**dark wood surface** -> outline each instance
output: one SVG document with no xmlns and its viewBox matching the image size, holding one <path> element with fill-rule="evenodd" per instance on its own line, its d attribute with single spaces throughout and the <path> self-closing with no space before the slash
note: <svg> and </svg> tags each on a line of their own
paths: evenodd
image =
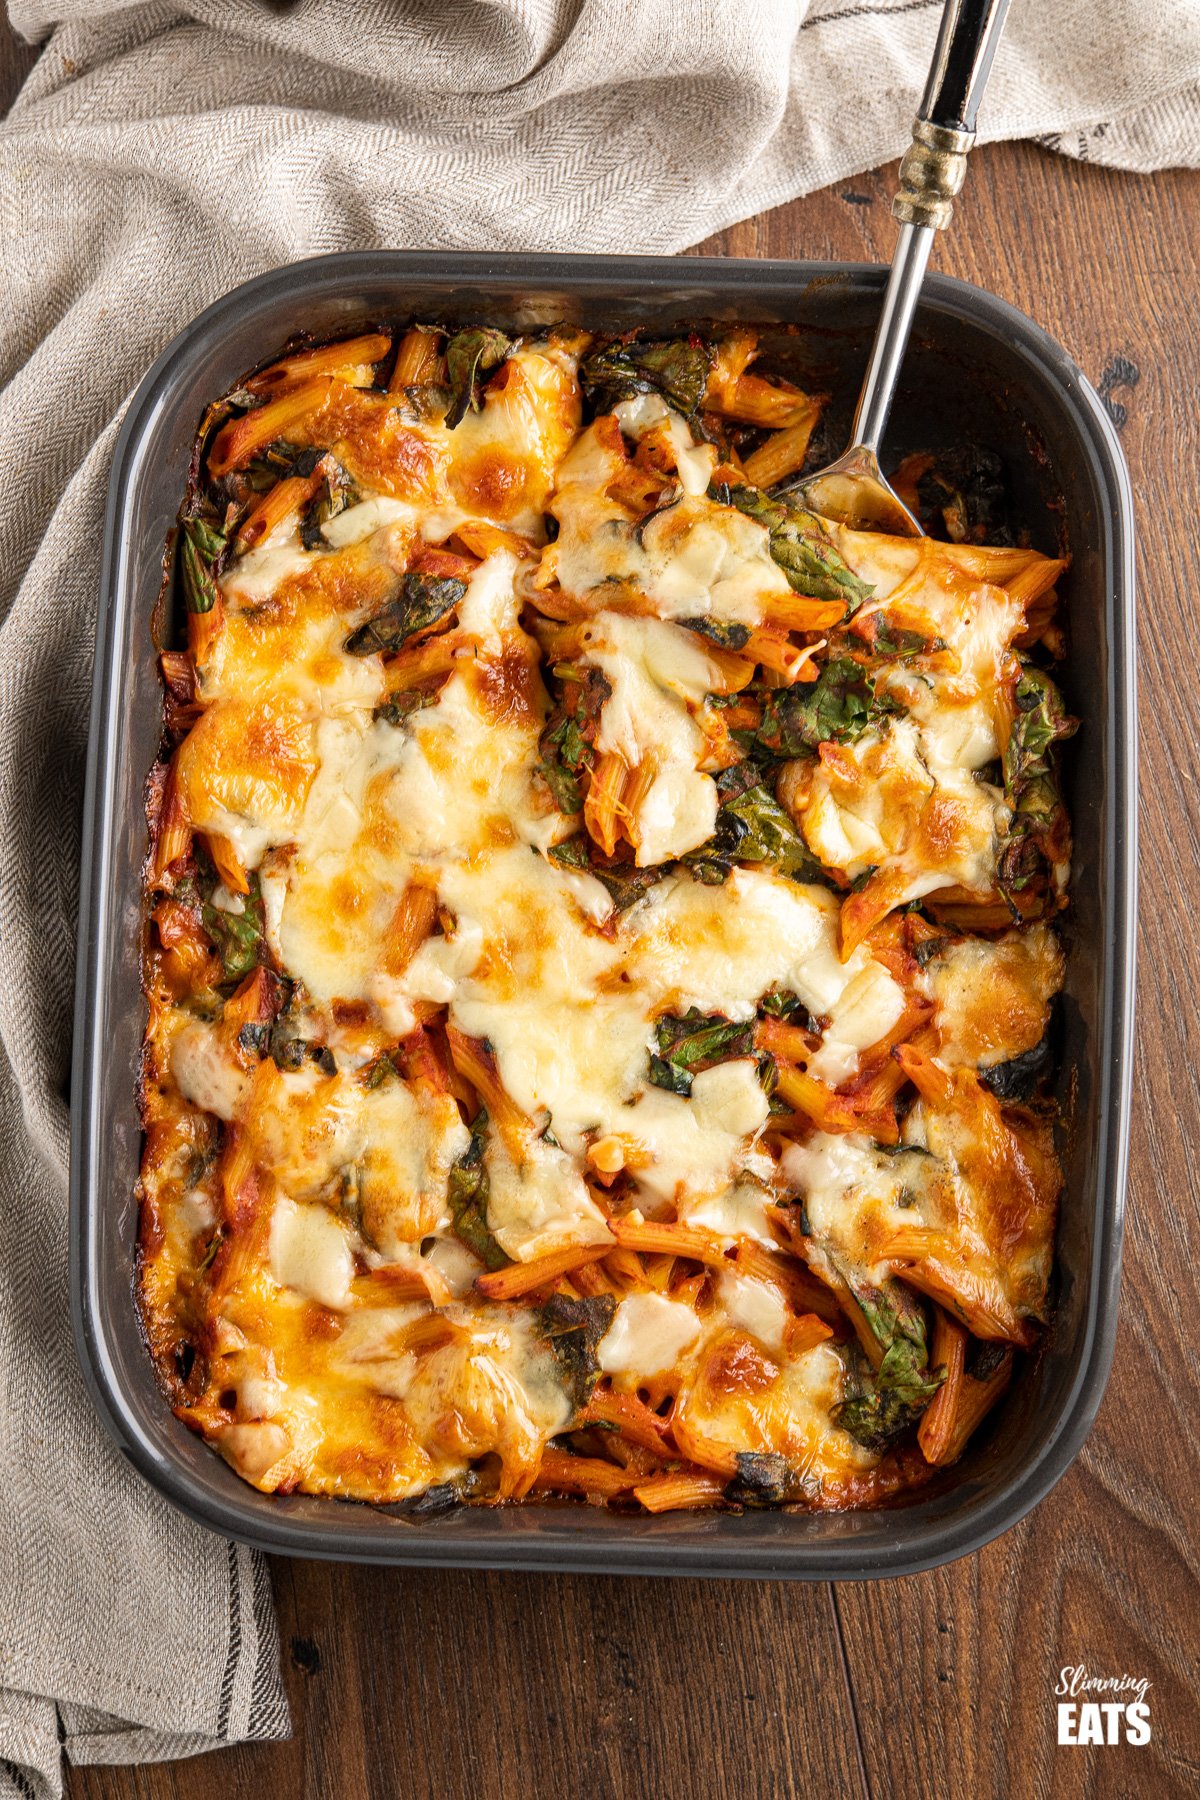
<svg viewBox="0 0 1200 1800">
<path fill-rule="evenodd" d="M 1200 175 L 1171 172 L 1143 179 L 1067 162 L 1025 145 L 979 151 L 958 222 L 936 250 L 936 264 L 1013 300 L 1066 345 L 1111 404 L 1133 471 L 1141 524 L 1142 882 L 1137 1079 L 1125 1276 L 1115 1371 L 1094 1432 L 1072 1471 L 1026 1521 L 982 1553 L 930 1574 L 889 1583 L 794 1586 L 364 1570 L 279 1560 L 273 1570 L 295 1734 L 291 1742 L 133 1770 L 77 1769 L 67 1784 L 73 1800 L 254 1800 L 276 1795 L 572 1800 L 581 1795 L 910 1797 L 1159 1796 L 1200 1793 L 1200 1532 L 1197 1525 L 1200 1263 L 1194 1144 L 1200 1141 L 1200 958 L 1185 919 L 1200 890 L 1200 729 L 1194 672 L 1200 561 L 1197 551 Z M 887 205 L 894 169 L 855 179 L 727 231 L 700 248 L 734 256 L 887 258 L 894 236 Z M 1056 1748 L 1054 1686 L 1063 1665 L 1149 1679 L 1153 1737 L 1147 1747 Z M 13 89 L 20 54 L 0 47 Z"/>
</svg>

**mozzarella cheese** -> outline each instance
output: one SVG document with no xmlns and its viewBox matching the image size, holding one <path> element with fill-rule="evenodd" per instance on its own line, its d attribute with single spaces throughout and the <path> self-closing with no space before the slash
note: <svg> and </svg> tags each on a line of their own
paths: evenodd
<svg viewBox="0 0 1200 1800">
<path fill-rule="evenodd" d="M 612 1323 L 598 1348 L 599 1366 L 604 1373 L 616 1376 L 637 1378 L 657 1375 L 676 1366 L 680 1356 L 699 1339 L 701 1327 L 694 1311 L 689 1307 L 652 1293 L 633 1295 L 621 1301 L 614 1314 Z"/>
<path fill-rule="evenodd" d="M 930 1247 L 911 1283 L 950 1305 L 956 1267 L 977 1284 L 984 1334 L 1020 1343 L 1045 1294 L 1057 1169 L 1038 1120 L 1008 1117 L 973 1074 L 1035 1048 L 1064 970 L 1048 926 L 941 943 L 919 972 L 901 934 L 843 943 L 845 894 L 745 865 L 710 886 L 679 863 L 714 837 L 719 801 L 714 773 L 739 754 L 712 703 L 739 671 L 691 622 L 758 627 L 792 592 L 761 525 L 711 496 L 718 455 L 658 394 L 634 395 L 582 429 L 576 338 L 554 333 L 505 357 L 452 428 L 416 397 L 333 380 L 282 440 L 335 456 L 358 491 L 316 534 L 292 514 L 221 570 L 219 607 L 193 627 L 196 709 L 163 795 L 173 831 L 199 833 L 198 855 L 147 877 L 157 933 L 148 956 L 142 1293 L 152 1348 L 182 1411 L 254 1485 L 396 1502 L 443 1484 L 483 1483 L 485 1498 L 522 1498 L 537 1477 L 550 1439 L 575 1428 L 597 1372 L 602 1396 L 682 1460 L 733 1480 L 747 1451 L 784 1459 L 796 1497 L 864 1496 L 881 1460 L 838 1427 L 850 1333 L 814 1345 L 780 1227 L 799 1228 L 811 1267 L 831 1284 L 892 1281 L 916 1239 Z M 878 688 L 896 709 L 850 744 L 827 743 L 785 793 L 808 843 L 840 884 L 886 882 L 890 906 L 948 887 L 989 892 L 1006 808 L 986 773 L 1001 752 L 1023 608 L 1003 584 L 1029 553 L 961 553 L 832 529 L 844 557 L 875 589 L 863 608 L 943 646 L 919 661 L 875 662 Z M 542 760 L 549 690 L 586 693 L 582 762 L 617 757 L 629 773 L 617 806 L 627 854 L 659 877 L 629 906 L 564 846 L 585 824 L 553 801 Z M 906 1015 L 927 1018 L 925 1082 L 891 1151 L 844 1127 L 886 1063 L 879 1047 Z M 668 1019 L 753 1023 L 769 991 L 795 996 L 809 1017 L 680 1076 L 656 1064 Z M 412 573 L 464 572 L 456 613 L 397 655 L 350 651 Z M 835 1130 L 804 1129 L 781 1149 L 766 1045 L 821 1085 Z M 664 1250 L 639 1256 L 617 1242 L 627 1220 L 667 1232 Z M 249 493 L 236 467 L 219 492 L 221 506 Z"/>
</svg>

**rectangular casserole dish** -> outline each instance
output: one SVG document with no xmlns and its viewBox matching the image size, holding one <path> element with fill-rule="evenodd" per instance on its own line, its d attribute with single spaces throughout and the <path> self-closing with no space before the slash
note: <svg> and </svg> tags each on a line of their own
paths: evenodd
<svg viewBox="0 0 1200 1800">
<path fill-rule="evenodd" d="M 374 1562 L 690 1575 L 849 1578 L 910 1573 L 975 1549 L 1013 1524 L 1048 1491 L 1079 1451 L 1103 1394 L 1115 1338 L 1128 1130 L 1135 911 L 1135 714 L 1131 496 L 1120 450 L 1101 403 L 1065 353 L 1018 311 L 970 286 L 938 276 L 928 280 L 889 435 L 889 458 L 972 439 L 999 451 L 1011 476 L 1015 512 L 1042 551 L 1068 547 L 1066 702 L 1084 723 L 1065 759 L 1064 785 L 1076 841 L 1058 1089 L 1068 1112 L 1054 1323 L 1043 1352 L 1026 1361 L 1003 1405 L 957 1464 L 899 1507 L 845 1514 L 759 1512 L 625 1516 L 561 1501 L 421 1518 L 325 1498 L 258 1494 L 171 1414 L 142 1342 L 133 1288 L 140 1133 L 134 1096 L 144 1018 L 140 981 L 140 872 L 147 841 L 142 788 L 161 735 L 161 695 L 150 631 L 166 539 L 183 493 L 197 422 L 206 403 L 300 332 L 333 337 L 409 316 L 522 327 L 564 318 L 612 327 L 717 320 L 800 326 L 800 335 L 764 334 L 764 366 L 830 392 L 834 441 L 850 415 L 882 284 L 882 271 L 856 266 L 667 259 L 372 252 L 331 256 L 277 270 L 240 287 L 204 312 L 158 359 L 133 398 L 113 458 L 100 594 L 84 829 L 72 1101 L 71 1217 L 73 1312 L 80 1356 L 100 1416 L 136 1468 L 196 1521 L 270 1551 Z"/>
</svg>

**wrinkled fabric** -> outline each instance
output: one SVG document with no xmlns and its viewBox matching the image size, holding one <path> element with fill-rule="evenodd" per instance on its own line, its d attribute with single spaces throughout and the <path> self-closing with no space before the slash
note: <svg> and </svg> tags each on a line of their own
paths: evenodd
<svg viewBox="0 0 1200 1800">
<path fill-rule="evenodd" d="M 903 150 L 937 26 L 939 0 L 769 0 L 735 8 L 702 0 L 310 0 L 267 6 L 244 0 L 12 0 L 12 23 L 47 45 L 0 134 L 0 458 L 0 1233 L 0 1796 L 58 1796 L 61 1748 L 79 1762 L 164 1758 L 288 1729 L 265 1568 L 256 1557 L 188 1525 L 128 1469 L 93 1416 L 71 1344 L 66 1295 L 67 1113 L 80 812 L 104 490 L 115 430 L 133 388 L 164 344 L 223 290 L 271 265 L 325 251 L 376 246 L 669 252 L 786 199 L 877 165 Z M 1141 7 L 1136 0 L 1016 0 L 983 111 L 983 137 L 1031 136 L 1069 155 L 1141 170 L 1200 162 L 1200 4 Z"/>
</svg>

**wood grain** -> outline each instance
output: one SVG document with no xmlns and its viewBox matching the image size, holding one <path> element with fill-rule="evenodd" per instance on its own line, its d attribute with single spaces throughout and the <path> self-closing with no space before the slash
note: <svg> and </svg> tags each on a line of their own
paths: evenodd
<svg viewBox="0 0 1200 1800">
<path fill-rule="evenodd" d="M 1200 325 L 1195 293 L 1200 174 L 1137 178 L 1061 161 L 1025 145 L 979 151 L 957 224 L 937 250 L 938 265 L 1013 300 L 1062 340 L 1111 403 L 1133 470 L 1141 511 L 1142 937 L 1131 1211 L 1116 1370 L 1095 1431 L 1074 1469 L 1027 1521 L 979 1555 L 921 1577 L 883 1584 L 804 1587 L 364 1570 L 278 1560 L 273 1567 L 295 1735 L 286 1746 L 243 1747 L 173 1765 L 71 1771 L 71 1800 L 259 1800 L 260 1795 L 460 1797 L 618 1795 L 948 1797 L 1196 1794 L 1200 1789 L 1200 1536 L 1196 1524 L 1200 1238 L 1193 1144 L 1200 1140 L 1200 955 L 1185 919 L 1200 894 L 1200 729 L 1193 649 L 1200 568 L 1195 512 Z M 886 258 L 891 244 L 892 170 L 863 176 L 731 229 L 699 249 L 734 256 Z M 1053 1689 L 1062 1666 L 1148 1677 L 1154 1737 L 1147 1748 L 1057 1749 Z M 31 57 L 0 33 L 0 104 L 7 105 Z"/>
<path fill-rule="evenodd" d="M 1135 476 L 1141 522 L 1139 635 L 1142 736 L 1140 1015 L 1130 1205 L 1121 1327 L 1112 1382 L 1095 1431 L 1074 1469 L 1028 1521 L 976 1557 L 920 1578 L 871 1587 L 845 1583 L 835 1594 L 871 1792 L 884 1795 L 1161 1794 L 1200 1792 L 1200 1717 L 1195 1678 L 1200 1656 L 1200 1545 L 1193 1494 L 1199 1446 L 1197 1181 L 1189 1148 L 1200 1126 L 1200 1029 L 1195 1002 L 1200 956 L 1185 920 L 1200 894 L 1196 763 L 1200 709 L 1189 665 L 1200 564 L 1192 522 L 1200 444 L 1195 405 L 1200 332 L 1193 308 L 1178 303 L 1195 261 L 1186 246 L 1200 209 L 1200 178 L 1183 172 L 1142 179 L 1062 162 L 1029 146 L 1006 146 L 978 157 L 958 227 L 938 248 L 940 267 L 992 289 L 1030 313 L 1066 345 L 1107 398 Z M 854 181 L 867 206 L 830 192 L 729 232 L 717 245 L 735 254 L 883 255 L 890 237 L 885 200 L 893 172 Z M 1057 1748 L 1054 1686 L 1061 1667 L 1084 1664 L 1097 1674 L 1130 1672 L 1150 1679 L 1153 1737 L 1149 1747 Z M 896 1730 L 896 1697 L 904 1696 L 905 1729 Z M 1171 1097 L 1152 1110 L 1148 1094 Z"/>
</svg>

